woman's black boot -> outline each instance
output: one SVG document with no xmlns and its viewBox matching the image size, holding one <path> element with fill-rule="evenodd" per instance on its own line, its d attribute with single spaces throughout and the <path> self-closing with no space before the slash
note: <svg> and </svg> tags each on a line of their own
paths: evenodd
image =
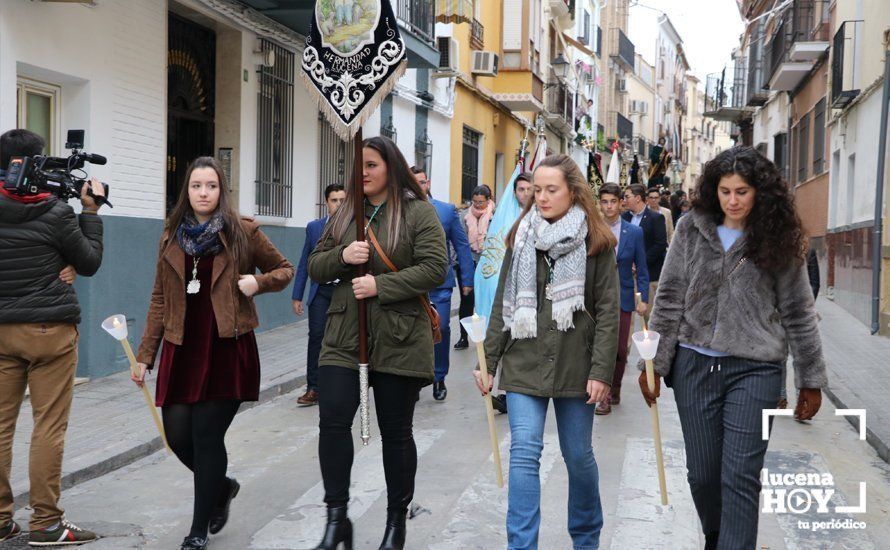
<svg viewBox="0 0 890 550">
<path fill-rule="evenodd" d="M 388 512 L 384 536 L 378 550 L 403 550 L 406 539 L 406 521 L 407 511 L 399 512 Z"/>
<path fill-rule="evenodd" d="M 327 510 L 327 522 L 322 542 L 314 550 L 337 550 L 341 543 L 345 546 L 346 550 L 352 550 L 353 546 L 353 533 L 352 524 L 347 515 L 347 506 L 340 507 L 329 507 Z"/>
</svg>

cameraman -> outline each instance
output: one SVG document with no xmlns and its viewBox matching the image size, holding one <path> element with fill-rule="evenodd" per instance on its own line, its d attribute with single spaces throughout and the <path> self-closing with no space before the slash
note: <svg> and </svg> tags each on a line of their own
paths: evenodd
<svg viewBox="0 0 890 550">
<path fill-rule="evenodd" d="M 77 364 L 78 324 L 80 320 L 80 309 L 74 289 L 59 275 L 68 264 L 80 275 L 92 276 L 101 265 L 103 226 L 96 201 L 86 193 L 91 185 L 94 195 L 104 195 L 103 185 L 93 178 L 90 185 L 84 185 L 81 195 L 82 212 L 78 217 L 69 205 L 50 194 L 18 195 L 0 187 L 0 542 L 18 536 L 22 529 L 13 520 L 13 495 L 10 484 L 13 439 L 18 415 L 25 391 L 29 387 L 34 420 L 29 463 L 31 517 L 30 522 L 30 543 L 45 546 L 86 542 L 97 538 L 95 534 L 79 528 L 66 520 L 59 505 L 61 473 L 65 436 L 73 394 L 73 384 Z M 44 140 L 34 132 L 17 128 L 0 135 L 0 180 L 5 180 L 5 170 L 12 158 L 42 154 Z"/>
</svg>

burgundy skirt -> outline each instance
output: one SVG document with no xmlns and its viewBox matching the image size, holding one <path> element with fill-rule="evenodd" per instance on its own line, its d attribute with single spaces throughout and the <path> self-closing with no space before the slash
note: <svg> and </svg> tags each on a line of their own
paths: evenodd
<svg viewBox="0 0 890 550">
<path fill-rule="evenodd" d="M 258 400 L 260 380 L 260 363 L 255 335 L 252 331 L 234 338 L 220 338 L 211 299 L 211 289 L 212 267 L 215 256 L 205 256 L 198 261 L 198 278 L 201 287 L 197 294 L 186 294 L 186 310 L 182 345 L 176 345 L 164 339 L 158 371 L 156 390 L 156 405 L 187 404 L 212 400 L 227 400 L 254 401 Z M 194 258 L 186 255 L 185 263 L 186 285 L 192 278 Z"/>
</svg>

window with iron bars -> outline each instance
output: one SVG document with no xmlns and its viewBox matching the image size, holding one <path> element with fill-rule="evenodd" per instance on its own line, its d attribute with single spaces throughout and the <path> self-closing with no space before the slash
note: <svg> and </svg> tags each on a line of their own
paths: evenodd
<svg viewBox="0 0 890 550">
<path fill-rule="evenodd" d="M 268 40 L 261 40 L 262 52 L 272 51 L 275 55 L 274 66 L 260 66 L 258 70 L 258 88 L 256 178 L 255 210 L 257 215 L 287 218 L 292 216 L 293 178 L 293 120 L 295 57 L 294 53 Z"/>
<path fill-rule="evenodd" d="M 428 177 L 430 176 L 433 144 L 429 137 L 426 129 L 424 129 L 422 133 L 417 136 L 415 144 L 415 166 L 425 171 L 426 171 Z"/>
</svg>

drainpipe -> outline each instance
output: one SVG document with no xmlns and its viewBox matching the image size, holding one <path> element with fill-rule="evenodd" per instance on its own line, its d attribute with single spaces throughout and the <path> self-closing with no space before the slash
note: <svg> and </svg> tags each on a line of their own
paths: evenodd
<svg viewBox="0 0 890 550">
<path fill-rule="evenodd" d="M 888 102 L 890 102 L 890 47 L 885 43 L 885 58 L 882 103 L 876 184 L 874 223 L 874 231 L 872 257 L 873 264 L 872 281 L 872 312 L 871 334 L 876 334 L 880 329 L 880 305 L 883 217 L 883 196 L 885 173 L 885 154 L 887 149 Z"/>
</svg>

